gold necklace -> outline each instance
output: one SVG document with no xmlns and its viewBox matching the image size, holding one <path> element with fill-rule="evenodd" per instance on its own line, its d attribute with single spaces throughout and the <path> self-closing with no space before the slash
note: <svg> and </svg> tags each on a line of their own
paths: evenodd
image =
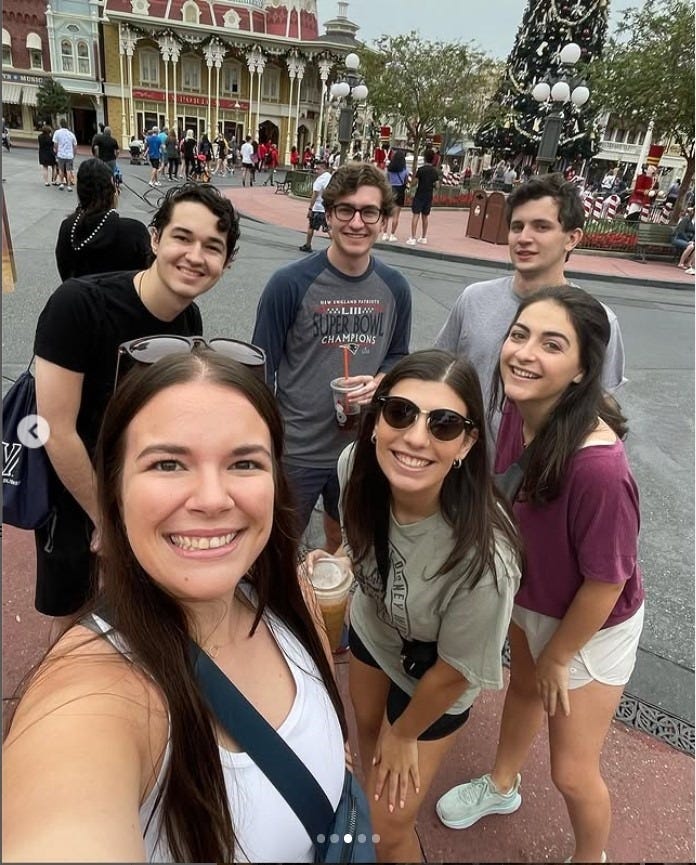
<svg viewBox="0 0 696 865">
<path fill-rule="evenodd" d="M 235 641 L 231 640 L 226 643 L 218 644 L 215 643 L 208 647 L 202 647 L 208 656 L 212 659 L 216 659 L 221 649 L 229 645 Z"/>
</svg>

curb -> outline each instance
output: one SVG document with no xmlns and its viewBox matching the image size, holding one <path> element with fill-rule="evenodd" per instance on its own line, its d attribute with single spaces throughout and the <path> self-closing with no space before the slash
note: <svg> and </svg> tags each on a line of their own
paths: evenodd
<svg viewBox="0 0 696 865">
<path fill-rule="evenodd" d="M 377 241 L 373 247 L 406 255 L 435 260 L 457 262 L 501 270 L 512 271 L 513 267 L 509 262 L 495 261 L 450 253 L 428 250 L 407 248 Z M 624 277 L 613 275 L 575 271 L 567 268 L 565 272 L 567 277 L 576 280 L 602 280 L 611 284 L 634 285 L 638 280 L 632 277 Z M 640 283 L 646 287 L 695 292 L 696 284 L 692 285 L 653 279 L 640 279 Z M 238 210 L 240 217 L 249 221 L 265 225 L 274 225 L 279 228 L 285 228 L 257 217 L 246 214 L 242 210 Z"/>
</svg>

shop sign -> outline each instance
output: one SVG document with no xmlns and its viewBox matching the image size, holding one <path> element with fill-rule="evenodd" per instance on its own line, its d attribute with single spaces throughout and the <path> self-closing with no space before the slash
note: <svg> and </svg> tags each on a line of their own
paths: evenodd
<svg viewBox="0 0 696 865">
<path fill-rule="evenodd" d="M 208 103 L 207 96 L 203 96 L 178 93 L 176 99 L 177 105 L 186 105 L 206 107 L 210 104 L 211 107 L 215 107 L 216 101 L 213 97 Z M 151 89 L 133 88 L 133 99 L 147 100 L 158 102 L 164 102 L 165 96 L 164 91 Z M 219 99 L 219 108 L 235 110 L 235 101 L 227 99 Z M 250 103 L 246 102 L 240 102 L 237 111 L 247 111 Z M 169 102 L 174 103 L 174 93 L 169 93 Z"/>
<path fill-rule="evenodd" d="M 12 73 L 2 72 L 2 80 L 4 81 L 35 85 L 40 85 L 45 79 L 43 76 L 36 76 L 17 73 Z"/>
</svg>

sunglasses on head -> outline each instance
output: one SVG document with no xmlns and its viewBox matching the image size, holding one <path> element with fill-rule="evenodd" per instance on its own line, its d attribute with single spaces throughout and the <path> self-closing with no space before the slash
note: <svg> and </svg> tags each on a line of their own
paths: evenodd
<svg viewBox="0 0 696 865">
<path fill-rule="evenodd" d="M 123 343 L 119 346 L 114 386 L 115 391 L 119 378 L 121 360 L 124 356 L 133 361 L 144 364 L 152 364 L 172 354 L 191 352 L 198 348 L 203 348 L 220 353 L 249 368 L 256 377 L 265 382 L 266 370 L 266 356 L 264 350 L 252 344 L 229 338 L 218 337 L 207 340 L 198 336 L 191 337 L 176 335 L 154 335 L 139 338 Z"/>
<path fill-rule="evenodd" d="M 441 441 L 452 441 L 465 432 L 469 433 L 476 428 L 475 422 L 453 410 L 447 409 L 436 409 L 429 411 L 423 411 L 414 403 L 406 398 L 395 396 L 381 396 L 376 399 L 381 407 L 381 414 L 386 423 L 393 428 L 400 430 L 406 429 L 414 424 L 420 415 L 425 415 L 427 426 L 433 437 Z"/>
</svg>

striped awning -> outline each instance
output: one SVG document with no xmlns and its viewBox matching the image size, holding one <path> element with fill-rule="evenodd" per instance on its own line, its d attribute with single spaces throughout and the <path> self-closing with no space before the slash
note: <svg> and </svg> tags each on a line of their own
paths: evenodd
<svg viewBox="0 0 696 865">
<path fill-rule="evenodd" d="M 20 103 L 22 88 L 20 84 L 3 82 L 2 87 L 2 99 L 3 103 L 16 104 Z"/>
<path fill-rule="evenodd" d="M 26 85 L 22 85 L 22 103 L 29 106 L 36 106 L 37 102 L 37 92 L 38 88 L 37 85 Z"/>
</svg>

